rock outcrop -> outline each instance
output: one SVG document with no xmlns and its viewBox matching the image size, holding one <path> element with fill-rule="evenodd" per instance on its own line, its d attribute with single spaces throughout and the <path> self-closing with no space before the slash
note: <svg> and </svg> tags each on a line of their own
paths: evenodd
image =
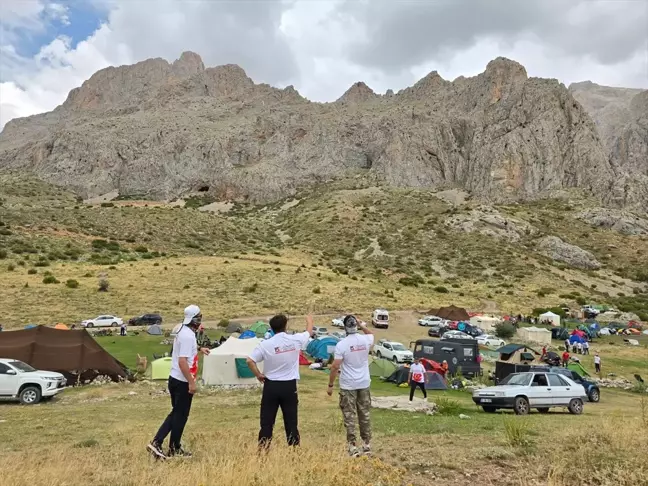
<svg viewBox="0 0 648 486">
<path fill-rule="evenodd" d="M 224 199 L 267 201 L 287 196 L 305 184 L 330 180 L 353 171 L 371 171 L 383 183 L 397 186 L 468 190 L 474 197 L 489 201 L 539 197 L 557 189 L 580 187 L 608 202 L 632 204 L 644 193 L 627 180 L 619 186 L 622 174 L 612 165 L 589 116 L 563 85 L 555 80 L 529 78 L 523 66 L 501 57 L 489 63 L 483 74 L 448 82 L 434 72 L 396 95 L 378 96 L 362 83 L 356 84 L 336 103 L 311 103 L 290 87 L 282 90 L 253 82 L 240 67 L 231 65 L 206 69 L 197 54 L 185 53 L 174 64 L 155 58 L 137 64 L 101 70 L 69 95 L 67 100 L 52 112 L 9 122 L 0 136 L 0 168 L 26 169 L 49 181 L 66 186 L 86 198 L 118 190 L 120 195 L 144 195 L 155 198 L 173 198 L 200 188 Z"/>
<path fill-rule="evenodd" d="M 446 219 L 445 224 L 451 228 L 469 233 L 477 232 L 489 236 L 497 238 L 503 238 L 513 241 L 518 241 L 521 237 L 535 234 L 537 231 L 533 226 L 526 222 L 512 217 L 503 215 L 495 209 L 489 207 L 481 206 L 468 212 L 455 215 Z"/>
<path fill-rule="evenodd" d="M 610 229 L 628 235 L 648 235 L 648 219 L 641 218 L 629 212 L 605 208 L 593 208 L 577 213 L 576 218 L 589 224 L 595 227 L 600 227 Z"/>
<path fill-rule="evenodd" d="M 547 236 L 540 239 L 537 243 L 537 248 L 539 252 L 552 259 L 566 264 L 575 268 L 587 270 L 592 270 L 600 268 L 601 264 L 597 261 L 593 254 L 577 246 L 565 242 L 561 239 L 555 236 Z"/>
</svg>

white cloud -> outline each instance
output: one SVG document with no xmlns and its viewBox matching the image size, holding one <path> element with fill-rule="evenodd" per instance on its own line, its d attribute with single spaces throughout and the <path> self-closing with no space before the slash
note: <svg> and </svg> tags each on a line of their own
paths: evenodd
<svg viewBox="0 0 648 486">
<path fill-rule="evenodd" d="M 239 63 L 255 81 L 282 86 L 292 83 L 304 95 L 319 102 L 337 99 L 353 82 L 364 81 L 377 92 L 402 89 L 434 69 L 447 79 L 479 73 L 492 58 L 502 55 L 523 63 L 531 76 L 554 77 L 566 83 L 588 79 L 603 84 L 648 88 L 648 2 L 619 0 L 615 2 L 575 0 L 561 15 L 556 15 L 555 0 L 502 1 L 492 10 L 480 8 L 478 0 L 461 0 L 430 2 L 388 2 L 333 0 L 315 2 L 307 0 L 259 1 L 207 1 L 159 0 L 155 2 L 131 0 L 89 0 L 92 5 L 105 13 L 108 20 L 84 41 L 73 47 L 68 39 L 60 36 L 41 48 L 35 56 L 27 58 L 18 55 L 21 37 L 74 21 L 64 3 L 41 0 L 4 0 L 0 1 L 0 127 L 12 118 L 50 110 L 65 100 L 68 92 L 103 67 L 136 62 L 151 57 L 162 57 L 172 62 L 184 49 L 198 52 L 208 66 L 229 63 Z"/>
</svg>

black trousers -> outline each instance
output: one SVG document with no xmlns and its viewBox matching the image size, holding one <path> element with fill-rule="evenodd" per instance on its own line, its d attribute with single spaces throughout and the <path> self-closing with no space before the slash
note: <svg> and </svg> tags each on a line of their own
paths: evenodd
<svg viewBox="0 0 648 486">
<path fill-rule="evenodd" d="M 600 365 L 601 364 L 595 363 L 595 371 L 596 373 L 600 373 L 601 370 Z"/>
<path fill-rule="evenodd" d="M 297 380 L 283 381 L 274 381 L 266 379 L 263 388 L 260 412 L 260 430 L 258 438 L 260 447 L 269 447 L 272 440 L 274 426 L 278 409 L 281 408 L 287 440 L 289 445 L 296 446 L 300 444 L 300 437 L 298 429 L 298 403 Z"/>
<path fill-rule="evenodd" d="M 410 391 L 409 400 L 412 401 L 416 388 L 420 388 L 423 394 L 424 398 L 427 398 L 427 393 L 425 389 L 425 385 L 424 383 L 416 382 L 412 379 L 410 382 Z"/>
<path fill-rule="evenodd" d="M 189 392 L 188 383 L 169 377 L 168 386 L 172 405 L 172 409 L 155 436 L 154 441 L 160 445 L 162 445 L 167 436 L 170 434 L 169 448 L 173 450 L 178 450 L 181 446 L 181 440 L 184 429 L 189 416 L 193 397 Z"/>
</svg>

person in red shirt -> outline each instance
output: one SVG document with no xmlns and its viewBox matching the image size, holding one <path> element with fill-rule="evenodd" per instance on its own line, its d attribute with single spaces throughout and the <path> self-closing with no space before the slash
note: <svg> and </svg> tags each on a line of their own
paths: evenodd
<svg viewBox="0 0 648 486">
<path fill-rule="evenodd" d="M 562 355 L 562 357 L 563 367 L 567 368 L 569 362 L 570 356 L 569 352 L 565 351 L 564 351 Z"/>
</svg>

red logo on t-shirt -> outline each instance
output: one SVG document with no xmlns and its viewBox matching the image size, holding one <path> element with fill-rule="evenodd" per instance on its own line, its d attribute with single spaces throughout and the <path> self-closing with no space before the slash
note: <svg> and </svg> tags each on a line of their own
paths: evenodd
<svg viewBox="0 0 648 486">
<path fill-rule="evenodd" d="M 419 382 L 423 381 L 423 376 L 422 374 L 417 372 L 418 373 L 414 373 L 413 376 L 414 381 Z"/>
<path fill-rule="evenodd" d="M 350 351 L 353 352 L 365 351 L 367 346 L 363 345 L 352 346 L 354 345 L 350 346 Z"/>
</svg>

